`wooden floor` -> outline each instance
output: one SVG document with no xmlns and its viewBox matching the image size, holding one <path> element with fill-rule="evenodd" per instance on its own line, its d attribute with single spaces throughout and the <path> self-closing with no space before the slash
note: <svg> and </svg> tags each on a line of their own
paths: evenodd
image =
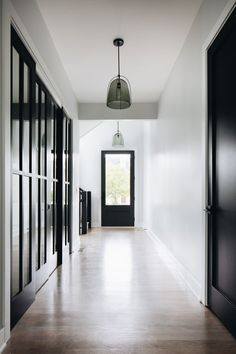
<svg viewBox="0 0 236 354">
<path fill-rule="evenodd" d="M 38 294 L 35 302 L 13 330 L 11 338 L 4 353 L 65 354 L 103 354 L 107 353 L 120 354 L 196 354 L 236 354 L 236 345 L 235 341 L 221 323 L 211 312 L 204 308 L 168 266 L 163 263 L 162 256 L 145 232 L 141 231 L 127 230 L 105 229 L 97 230 L 82 238 L 80 251 L 72 255 L 69 261 L 56 271 Z"/>
</svg>

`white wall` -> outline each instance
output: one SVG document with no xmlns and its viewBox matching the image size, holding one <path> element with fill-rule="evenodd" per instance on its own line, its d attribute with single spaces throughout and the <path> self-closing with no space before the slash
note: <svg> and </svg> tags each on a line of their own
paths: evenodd
<svg viewBox="0 0 236 354">
<path fill-rule="evenodd" d="M 92 193 L 92 226 L 94 227 L 101 226 L 101 150 L 112 150 L 112 138 L 116 130 L 116 121 L 104 121 L 99 125 L 95 124 L 95 128 L 87 134 L 82 137 L 80 141 L 80 187 L 86 190 L 90 190 Z M 124 121 L 120 122 L 120 129 L 124 137 L 125 144 L 124 149 L 127 150 L 135 150 L 135 226 L 141 227 L 143 223 L 143 136 L 143 121 Z M 87 122 L 80 121 L 81 126 Z M 82 126 L 80 130 L 84 130 Z"/>
<path fill-rule="evenodd" d="M 203 151 L 204 139 L 203 127 L 204 123 L 204 110 L 202 97 L 203 93 L 203 80 L 204 65 L 202 55 L 202 50 L 204 43 L 209 35 L 228 1 L 224 0 L 204 0 L 202 5 L 162 94 L 158 106 L 158 120 L 146 123 L 145 132 L 145 148 L 146 164 L 145 185 L 147 193 L 145 204 L 145 224 L 168 248 L 181 264 L 188 275 L 188 280 L 197 295 L 201 298 L 203 279 L 203 252 L 205 239 L 204 232 L 204 181 L 203 177 L 204 163 Z"/>
</svg>

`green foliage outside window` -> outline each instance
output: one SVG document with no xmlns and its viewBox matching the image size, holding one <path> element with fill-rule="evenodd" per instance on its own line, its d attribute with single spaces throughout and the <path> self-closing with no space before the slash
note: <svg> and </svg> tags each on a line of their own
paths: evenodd
<svg viewBox="0 0 236 354">
<path fill-rule="evenodd" d="M 130 201 L 130 172 L 129 170 L 124 168 L 119 165 L 114 165 L 116 166 L 109 167 L 106 172 L 106 204 L 109 205 L 129 205 Z"/>
</svg>

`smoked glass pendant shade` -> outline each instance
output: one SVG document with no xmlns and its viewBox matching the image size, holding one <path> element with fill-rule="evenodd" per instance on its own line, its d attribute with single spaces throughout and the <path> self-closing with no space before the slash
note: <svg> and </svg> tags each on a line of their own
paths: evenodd
<svg viewBox="0 0 236 354">
<path fill-rule="evenodd" d="M 123 147 L 124 145 L 124 139 L 122 134 L 119 129 L 119 121 L 117 121 L 117 132 L 114 134 L 112 142 L 112 146 L 115 147 Z"/>
<path fill-rule="evenodd" d="M 108 88 L 107 101 L 107 105 L 109 108 L 116 109 L 125 109 L 130 107 L 131 105 L 131 98 L 129 85 L 128 81 L 124 78 L 118 77 L 113 78 L 110 83 Z"/>
<path fill-rule="evenodd" d="M 111 80 L 108 87 L 107 96 L 107 103 L 106 101 L 107 107 L 108 107 L 112 109 L 125 109 L 130 107 L 131 105 L 131 92 L 130 85 L 128 79 L 123 76 L 121 76 L 120 71 L 120 47 L 122 47 L 125 41 L 121 38 L 116 38 L 113 42 L 114 46 L 116 46 L 118 50 L 118 75 Z"/>
<path fill-rule="evenodd" d="M 123 135 L 119 132 L 118 132 L 114 134 L 112 144 L 113 147 L 122 147 L 124 146 L 124 142 Z"/>
</svg>

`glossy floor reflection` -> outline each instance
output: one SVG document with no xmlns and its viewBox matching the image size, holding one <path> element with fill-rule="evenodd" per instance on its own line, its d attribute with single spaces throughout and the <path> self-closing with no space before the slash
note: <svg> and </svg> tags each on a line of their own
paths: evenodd
<svg viewBox="0 0 236 354">
<path fill-rule="evenodd" d="M 109 229 L 98 229 L 81 238 L 81 250 L 72 255 L 69 261 L 56 271 L 38 294 L 35 302 L 13 330 L 11 339 L 4 353 L 71 354 L 103 354 L 107 353 L 122 354 L 232 354 L 236 353 L 236 342 L 216 317 L 198 302 L 182 281 L 170 268 L 168 264 L 163 264 L 162 255 L 144 231 Z"/>
</svg>

